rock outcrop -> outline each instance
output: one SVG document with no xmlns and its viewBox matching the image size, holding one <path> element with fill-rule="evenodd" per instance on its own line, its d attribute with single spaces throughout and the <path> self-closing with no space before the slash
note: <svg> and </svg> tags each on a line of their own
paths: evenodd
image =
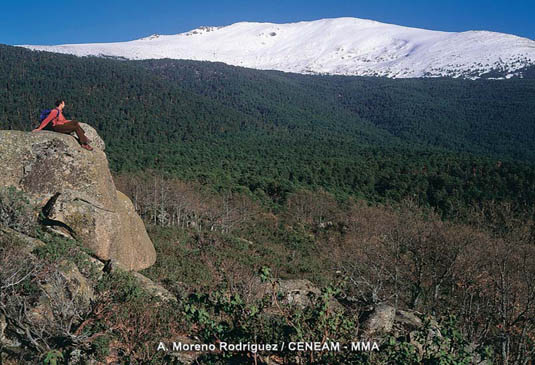
<svg viewBox="0 0 535 365">
<path fill-rule="evenodd" d="M 103 149 L 104 144 L 96 132 L 89 125 L 83 125 L 84 130 L 91 140 L 94 150 L 88 151 L 81 148 L 76 139 L 69 135 L 46 131 L 32 133 L 19 131 L 0 131 L 0 186 L 13 186 L 25 192 L 35 204 L 45 208 L 43 212 L 48 225 L 80 241 L 94 252 L 97 257 L 102 260 L 114 259 L 130 270 L 140 270 L 151 266 L 156 260 L 155 249 L 147 234 L 141 218 L 137 215 L 130 200 L 123 194 L 116 190 Z"/>
</svg>

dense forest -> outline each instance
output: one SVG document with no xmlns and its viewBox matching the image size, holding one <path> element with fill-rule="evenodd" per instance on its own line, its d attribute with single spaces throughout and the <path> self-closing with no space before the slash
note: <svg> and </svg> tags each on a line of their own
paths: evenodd
<svg viewBox="0 0 535 365">
<path fill-rule="evenodd" d="M 90 57 L 86 58 L 32 51 L 3 45 L 0 49 L 0 120 L 3 128 L 28 130 L 35 127 L 40 110 L 52 106 L 55 99 L 61 97 L 67 100 L 66 116 L 91 123 L 105 139 L 112 169 L 117 172 L 151 168 L 188 180 L 196 180 L 219 189 L 246 190 L 270 204 L 282 203 L 288 194 L 301 188 L 315 189 L 324 188 L 339 197 L 355 196 L 378 202 L 397 201 L 405 197 L 416 197 L 422 204 L 436 207 L 445 215 L 453 216 L 469 205 L 487 200 L 509 200 L 522 207 L 534 200 L 535 122 L 535 85 L 530 79 L 500 80 L 412 79 L 400 80 L 355 77 L 309 76 L 247 69 L 216 63 L 168 60 L 130 62 Z"/>
</svg>

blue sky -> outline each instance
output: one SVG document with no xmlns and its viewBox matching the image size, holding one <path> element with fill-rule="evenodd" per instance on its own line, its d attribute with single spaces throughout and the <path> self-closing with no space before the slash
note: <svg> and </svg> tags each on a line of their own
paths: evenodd
<svg viewBox="0 0 535 365">
<path fill-rule="evenodd" d="M 394 24 L 445 31 L 487 30 L 514 34 L 535 39 L 535 1 L 521 0 L 504 1 L 456 0 L 449 1 L 399 0 L 384 1 L 334 0 L 325 1 L 313 0 L 260 1 L 250 0 L 202 0 L 194 1 L 178 0 L 128 1 L 124 0 L 92 1 L 83 0 L 17 1 L 5 0 L 0 6 L 0 44 L 40 44 L 44 45 L 70 43 L 107 42 L 132 40 L 153 34 L 177 34 L 205 25 L 226 25 L 241 21 L 290 22 L 347 16 L 370 19 Z"/>
</svg>

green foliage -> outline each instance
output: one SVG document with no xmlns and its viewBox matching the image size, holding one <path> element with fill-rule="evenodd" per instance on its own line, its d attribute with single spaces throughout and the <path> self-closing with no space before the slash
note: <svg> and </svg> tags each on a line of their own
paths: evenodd
<svg viewBox="0 0 535 365">
<path fill-rule="evenodd" d="M 180 329 L 187 330 L 182 321 L 182 316 L 176 316 L 179 311 L 176 303 L 163 301 L 144 289 L 133 274 L 119 269 L 115 270 L 102 277 L 96 285 L 96 297 L 93 304 L 94 309 L 89 320 L 90 325 L 85 329 L 94 339 L 91 343 L 91 354 L 96 355 L 99 360 L 104 361 L 109 357 L 119 356 L 121 360 L 131 363 L 161 363 L 163 354 L 154 352 L 158 342 L 172 337 L 176 330 Z"/>
<path fill-rule="evenodd" d="M 336 76 L 315 76 L 246 69 L 230 66 L 220 63 L 162 60 L 149 60 L 138 62 L 144 67 L 196 93 L 213 98 L 252 116 L 257 120 L 272 122 L 273 131 L 285 126 L 289 134 L 300 128 L 324 133 L 327 125 L 332 133 L 325 134 L 325 140 L 333 135 L 332 131 L 342 131 L 366 142 L 373 144 L 384 142 L 390 137 L 394 136 L 400 139 L 387 141 L 397 145 L 407 140 L 426 147 L 439 146 L 448 150 L 496 154 L 502 156 L 506 155 L 517 158 L 527 151 L 519 152 L 512 156 L 513 144 L 528 142 L 525 135 L 526 129 L 532 133 L 534 127 L 528 122 L 533 109 L 530 98 L 534 91 L 532 80 L 481 80 L 475 81 L 443 78 L 433 79 L 400 79 Z M 504 120 L 512 122 L 504 125 Z"/>
<path fill-rule="evenodd" d="M 381 356 L 386 359 L 389 359 L 392 363 L 399 364 L 415 364 L 413 365 L 420 364 L 419 358 L 416 346 L 406 341 L 399 341 L 395 336 L 389 336 L 387 340 L 381 349 Z"/>
<path fill-rule="evenodd" d="M 98 359 L 102 359 L 109 355 L 110 351 L 109 346 L 110 348 L 110 344 L 111 338 L 109 335 L 102 335 L 104 336 L 99 336 L 92 342 L 91 351 L 95 353 L 95 354 Z"/>
<path fill-rule="evenodd" d="M 135 277 L 130 273 L 119 269 L 103 277 L 98 283 L 96 289 L 101 292 L 111 291 L 115 300 L 120 303 L 127 302 L 148 297 L 148 293 L 140 287 Z"/>
<path fill-rule="evenodd" d="M 60 351 L 56 350 L 50 350 L 46 355 L 44 360 L 44 364 L 47 365 L 57 365 L 61 363 L 64 359 L 63 355 Z M 60 361 L 61 359 L 61 362 L 57 362 Z"/>
<path fill-rule="evenodd" d="M 443 319 L 440 324 L 434 324 L 431 319 L 426 319 L 422 328 L 416 331 L 411 334 L 411 343 L 399 342 L 390 339 L 386 348 L 386 352 L 391 354 L 396 360 L 404 363 L 421 364 L 467 365 L 473 363 L 475 349 L 469 350 L 469 344 L 465 337 L 461 334 L 459 324 L 453 315 L 451 315 Z M 416 344 L 420 347 L 420 351 L 418 351 Z"/>
<path fill-rule="evenodd" d="M 22 233 L 31 234 L 34 232 L 37 226 L 37 215 L 29 200 L 23 192 L 10 185 L 9 187 L 0 187 L 0 225 L 13 229 Z"/>
<path fill-rule="evenodd" d="M 184 282 L 192 286 L 203 285 L 213 281 L 213 277 L 210 271 L 201 261 L 203 256 L 221 253 L 221 251 L 211 245 L 206 246 L 200 243 L 200 237 L 182 230 L 174 228 L 168 228 L 153 226 L 148 226 L 148 230 L 156 249 L 158 259 L 156 264 L 142 271 L 143 274 L 154 278 L 161 278 L 174 293 L 180 298 L 183 294 L 180 287 L 175 284 Z M 197 264 L 191 265 L 192 261 Z"/>
<path fill-rule="evenodd" d="M 158 259 L 154 265 L 140 272 L 154 280 L 160 281 L 179 298 L 185 296 L 184 287 L 206 290 L 212 289 L 222 280 L 226 280 L 238 286 L 244 277 L 255 274 L 262 267 L 272 267 L 281 278 L 300 276 L 321 283 L 328 281 L 326 262 L 318 256 L 315 243 L 309 233 L 300 228 L 295 230 L 290 226 L 267 227 L 256 221 L 249 224 L 239 233 L 239 237 L 248 237 L 249 243 L 237 237 L 238 232 L 231 234 L 224 234 L 214 231 L 199 232 L 173 227 L 148 226 L 149 233 L 156 250 Z"/>
<path fill-rule="evenodd" d="M 77 264 L 83 264 L 85 261 L 85 257 L 80 253 L 83 252 L 87 254 L 92 253 L 89 249 L 81 245 L 81 243 L 69 238 L 47 232 L 41 229 L 35 230 L 36 237 L 45 243 L 45 245 L 37 247 L 34 251 L 35 255 L 41 259 L 50 262 L 57 262 L 63 259 L 68 259 Z"/>
<path fill-rule="evenodd" d="M 472 364 L 476 358 L 478 363 L 484 360 L 489 360 L 492 364 L 492 355 L 486 348 L 482 351 L 478 351 L 479 349 L 471 347 L 465 336 L 460 332 L 460 325 L 454 315 L 450 315 L 443 318 L 440 323 L 435 323 L 428 317 L 424 322 L 424 326 L 416 331 L 411 332 L 410 336 L 403 338 L 397 338 L 390 336 L 381 348 L 379 357 L 388 361 L 401 364 L 454 365 L 465 365 Z"/>
<path fill-rule="evenodd" d="M 259 274 L 259 276 L 262 282 L 267 282 L 272 280 L 272 276 L 271 271 L 269 267 L 264 266 L 260 269 Z"/>
</svg>

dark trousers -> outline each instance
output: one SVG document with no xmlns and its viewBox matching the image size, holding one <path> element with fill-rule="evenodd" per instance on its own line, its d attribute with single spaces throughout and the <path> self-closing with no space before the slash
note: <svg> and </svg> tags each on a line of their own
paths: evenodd
<svg viewBox="0 0 535 365">
<path fill-rule="evenodd" d="M 56 132 L 68 134 L 74 132 L 77 134 L 80 144 L 88 144 L 88 139 L 85 135 L 83 130 L 80 126 L 79 122 L 75 120 L 73 120 L 63 124 L 52 126 L 51 127 L 52 130 Z"/>
</svg>

